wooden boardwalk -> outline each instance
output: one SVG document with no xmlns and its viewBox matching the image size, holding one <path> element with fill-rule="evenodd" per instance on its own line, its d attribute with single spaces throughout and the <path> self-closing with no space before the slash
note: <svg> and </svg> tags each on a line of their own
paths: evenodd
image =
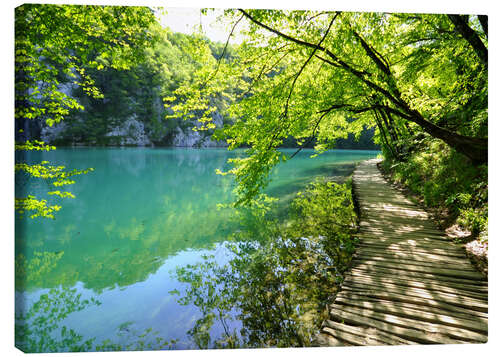
<svg viewBox="0 0 500 357">
<path fill-rule="evenodd" d="M 487 343 L 488 284 L 482 274 L 477 272 L 466 257 L 465 252 L 447 239 L 442 231 L 436 228 L 425 211 L 419 208 L 386 182 L 376 166 L 377 160 L 370 160 L 362 163 L 356 168 L 353 178 L 354 190 L 359 203 L 361 215 L 359 238 L 360 242 L 350 269 L 334 302 L 329 307 L 329 319 L 325 321 L 315 343 L 320 346 L 428 344 Z"/>
</svg>

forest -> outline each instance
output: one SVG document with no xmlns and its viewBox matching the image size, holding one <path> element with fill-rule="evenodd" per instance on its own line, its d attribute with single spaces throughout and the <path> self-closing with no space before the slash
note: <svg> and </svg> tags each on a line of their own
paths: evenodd
<svg viewBox="0 0 500 357">
<path fill-rule="evenodd" d="M 15 9 L 15 76 L 16 346 L 24 351 L 39 352 L 311 346 L 325 314 L 324 306 L 340 288 L 356 248 L 360 217 L 351 174 L 359 161 L 379 156 L 381 173 L 429 212 L 439 229 L 460 232 L 454 243 L 463 245 L 477 268 L 487 275 L 488 216 L 488 16 L 474 15 L 235 9 L 220 10 L 218 21 L 227 25 L 227 42 L 215 42 L 199 31 L 184 35 L 160 24 L 162 9 L 131 6 L 66 5 L 25 4 Z M 161 330 L 164 320 L 125 321 L 126 310 L 117 311 L 108 322 L 117 325 L 93 337 L 91 321 L 80 326 L 77 313 L 107 308 L 132 296 L 145 300 L 134 289 L 160 275 L 170 290 L 154 290 L 156 314 L 183 311 L 192 318 L 178 323 L 184 335 Z M 192 252 L 196 253 L 181 263 L 167 263 Z M 199 9 L 200 16 L 209 15 L 214 9 Z M 114 288 L 122 297 L 109 297 Z M 167 264 L 173 273 L 162 273 Z"/>
</svg>

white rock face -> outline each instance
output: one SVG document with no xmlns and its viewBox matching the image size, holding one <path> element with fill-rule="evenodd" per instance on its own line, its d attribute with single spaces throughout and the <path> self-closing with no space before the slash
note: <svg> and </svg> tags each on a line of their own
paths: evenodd
<svg viewBox="0 0 500 357">
<path fill-rule="evenodd" d="M 199 132 L 194 131 L 190 129 L 187 129 L 185 133 L 180 127 L 176 127 L 176 133 L 173 140 L 173 146 L 182 147 L 189 147 L 198 146 L 197 144 L 199 143 L 202 138 Z"/>
<path fill-rule="evenodd" d="M 66 123 L 62 121 L 56 124 L 55 124 L 51 127 L 48 126 L 42 127 L 40 135 L 41 140 L 46 143 L 51 143 L 58 138 L 60 138 L 62 133 L 66 130 Z"/>
<path fill-rule="evenodd" d="M 76 99 L 72 97 L 72 94 L 73 90 L 77 88 L 78 86 L 72 82 L 65 82 L 67 83 L 63 83 L 58 86 L 58 90 L 65 94 L 65 95 L 74 99 Z"/>
<path fill-rule="evenodd" d="M 117 136 L 121 137 L 120 145 L 131 145 L 144 146 L 151 145 L 151 142 L 145 132 L 143 123 L 137 120 L 135 114 L 129 118 L 121 125 L 115 128 L 111 131 L 105 135 L 109 137 Z"/>
<path fill-rule="evenodd" d="M 172 145 L 179 147 L 198 147 L 202 148 L 211 147 L 224 147 L 228 145 L 224 142 L 218 142 L 210 139 L 210 135 L 204 136 L 205 132 L 201 135 L 199 131 L 194 131 L 190 128 L 186 128 L 184 132 L 180 127 L 177 126 Z M 213 121 L 217 128 L 221 128 L 223 125 L 223 119 L 222 115 L 218 112 L 214 112 L 212 115 Z M 199 127 L 201 124 L 196 121 L 193 122 L 195 126 Z"/>
</svg>

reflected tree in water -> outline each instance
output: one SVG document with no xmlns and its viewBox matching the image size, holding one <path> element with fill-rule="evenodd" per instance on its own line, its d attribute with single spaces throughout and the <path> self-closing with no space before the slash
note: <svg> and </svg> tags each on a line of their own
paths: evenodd
<svg viewBox="0 0 500 357">
<path fill-rule="evenodd" d="M 350 182 L 342 185 L 318 179 L 303 192 L 298 194 L 292 204 L 292 211 L 287 220 L 279 221 L 274 217 L 276 209 L 269 198 L 265 204 L 262 199 L 250 208 L 240 208 L 238 217 L 242 223 L 241 230 L 231 236 L 226 246 L 231 251 L 232 257 L 226 265 L 217 264 L 214 256 L 206 256 L 204 262 L 176 269 L 178 279 L 188 284 L 185 292 L 173 291 L 172 293 L 181 295 L 178 300 L 182 305 L 193 304 L 199 308 L 202 316 L 188 333 L 199 348 L 290 346 L 309 346 L 325 313 L 324 305 L 335 292 L 354 248 L 353 233 L 356 217 L 351 197 Z M 242 328 L 229 330 L 229 320 L 241 320 Z M 221 325 L 224 331 L 222 336 L 211 336 L 216 323 Z"/>
<path fill-rule="evenodd" d="M 20 293 L 15 318 L 15 345 L 24 352 L 37 353 L 58 352 L 143 350 L 169 349 L 175 347 L 176 340 L 167 340 L 158 336 L 158 332 L 149 328 L 142 332 L 130 327 L 134 322 L 128 322 L 118 326 L 115 341 L 108 339 L 96 344 L 97 337 L 86 339 L 76 331 L 64 325 L 66 318 L 71 314 L 101 304 L 95 297 L 84 299 L 77 289 L 60 286 L 41 294 L 37 301 L 30 303 L 23 300 L 25 296 Z M 60 252 L 36 252 L 28 258 L 22 254 L 18 255 L 15 262 L 16 272 L 16 291 L 23 292 L 30 286 L 45 278 L 46 274 L 55 268 L 65 252 Z"/>
<path fill-rule="evenodd" d="M 96 344 L 97 337 L 86 339 L 76 331 L 64 325 L 64 321 L 70 314 L 81 311 L 94 305 L 100 305 L 99 301 L 93 297 L 82 299 L 82 294 L 77 292 L 77 288 L 66 288 L 60 287 L 51 289 L 46 293 L 42 294 L 38 300 L 26 309 L 21 309 L 16 315 L 15 335 L 16 347 L 25 352 L 36 353 L 59 352 L 106 351 L 154 350 L 169 349 L 175 347 L 176 340 L 166 340 L 151 328 L 142 331 L 132 328 L 133 322 L 127 322 L 121 325 L 117 329 L 115 341 L 108 339 Z"/>
<path fill-rule="evenodd" d="M 65 319 L 68 315 L 74 312 L 83 310 L 92 304 L 100 304 L 94 298 L 82 300 L 81 294 L 77 294 L 76 289 L 64 288 L 53 288 L 47 293 L 41 295 L 39 299 L 30 307 L 26 311 L 22 311 L 16 314 L 15 337 L 17 347 L 25 352 L 50 352 L 73 351 L 84 351 L 92 349 L 93 339 L 83 340 L 82 336 L 75 332 L 75 331 L 64 326 L 60 327 L 60 322 Z"/>
</svg>

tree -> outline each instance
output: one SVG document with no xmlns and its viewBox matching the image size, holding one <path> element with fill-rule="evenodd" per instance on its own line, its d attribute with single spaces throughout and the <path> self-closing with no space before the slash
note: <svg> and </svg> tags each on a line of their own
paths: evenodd
<svg viewBox="0 0 500 357">
<path fill-rule="evenodd" d="M 90 67 L 99 70 L 109 67 L 123 69 L 140 60 L 143 54 L 144 45 L 154 39 L 148 29 L 150 24 L 155 21 L 152 10 L 144 7 L 50 5 L 26 4 L 16 8 L 15 17 L 15 100 L 16 160 L 15 169 L 17 182 L 33 177 L 48 180 L 55 188 L 74 183 L 70 177 L 87 172 L 75 170 L 67 172 L 60 166 L 52 166 L 46 161 L 36 164 L 27 164 L 25 152 L 36 150 L 51 150 L 56 149 L 39 141 L 27 141 L 26 132 L 30 121 L 40 120 L 45 122 L 50 126 L 61 121 L 72 110 L 84 109 L 79 102 L 68 94 L 61 84 L 65 78 L 72 78 L 72 84 L 83 89 L 88 96 L 97 97 L 102 96 L 92 78 L 87 73 L 85 69 Z M 51 205 L 44 199 L 40 199 L 28 193 L 23 193 L 24 197 L 16 197 L 16 210 L 20 213 L 27 211 L 35 211 L 30 217 L 40 216 L 53 217 L 53 212 L 59 209 L 59 205 Z M 72 197 L 72 193 L 55 190 L 47 194 L 62 197 Z"/>
<path fill-rule="evenodd" d="M 178 99 L 193 94 L 206 98 L 222 90 L 220 85 L 235 86 L 242 89 L 229 111 L 235 119 L 235 124 L 225 129 L 223 134 L 232 148 L 250 144 L 247 158 L 233 161 L 235 167 L 230 171 L 239 183 L 240 203 L 249 203 L 267 183 L 267 176 L 271 167 L 287 157 L 277 151 L 278 146 L 290 135 L 306 143 L 315 137 L 319 151 L 334 147 L 335 138 L 346 137 L 349 132 L 358 134 L 365 125 L 369 127 L 378 126 L 378 136 L 394 151 L 394 155 L 405 157 L 401 138 L 424 133 L 439 139 L 477 164 L 487 161 L 487 60 L 484 54 L 487 47 L 487 36 L 478 17 L 458 17 L 430 14 L 348 13 L 324 11 L 238 10 L 226 10 L 235 27 L 243 18 L 247 22 L 246 39 L 239 48 L 236 58 L 231 61 L 222 60 L 194 86 L 178 91 Z M 358 118 L 349 123 L 347 119 L 352 117 Z M 190 107 L 187 100 L 183 110 Z"/>
</svg>

